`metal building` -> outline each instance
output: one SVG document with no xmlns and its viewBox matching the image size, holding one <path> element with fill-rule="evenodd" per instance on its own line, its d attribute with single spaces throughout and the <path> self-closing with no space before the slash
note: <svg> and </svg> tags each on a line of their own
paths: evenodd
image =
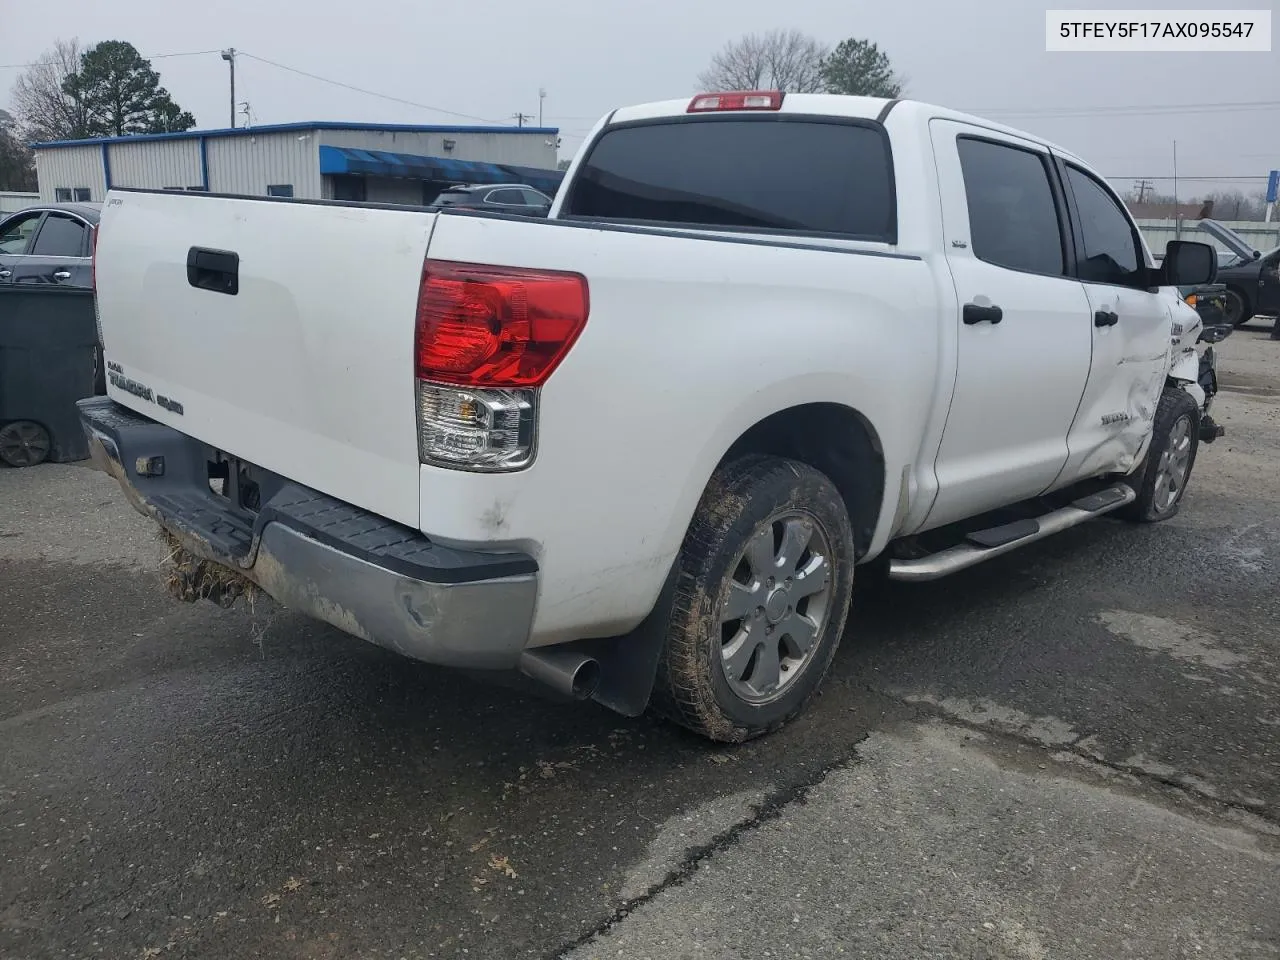
<svg viewBox="0 0 1280 960">
<path fill-rule="evenodd" d="M 40 201 L 102 201 L 111 187 L 187 190 L 254 196 L 273 196 L 418 204 L 430 202 L 443 187 L 457 182 L 484 183 L 523 182 L 553 195 L 562 175 L 555 170 L 559 140 L 557 128 L 517 127 L 385 125 L 333 122 L 311 122 L 34 144 Z"/>
<path fill-rule="evenodd" d="M 13 191 L 0 191 L 0 214 L 16 211 L 38 203 L 40 199 L 38 193 L 33 193 Z"/>
</svg>

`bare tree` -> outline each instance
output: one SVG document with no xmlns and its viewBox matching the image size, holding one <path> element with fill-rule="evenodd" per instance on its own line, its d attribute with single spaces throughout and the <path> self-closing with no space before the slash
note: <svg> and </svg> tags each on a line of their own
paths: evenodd
<svg viewBox="0 0 1280 960">
<path fill-rule="evenodd" d="M 30 143 L 80 138 L 88 135 L 88 117 L 85 105 L 79 97 L 68 92 L 68 79 L 77 75 L 80 69 L 83 51 L 76 39 L 68 41 L 58 40 L 52 50 L 46 52 L 18 78 L 14 85 L 11 98 L 18 120 L 22 138 Z"/>
<path fill-rule="evenodd" d="M 1238 189 L 1233 191 L 1219 191 L 1208 194 L 1206 198 L 1214 201 L 1214 213 L 1217 218 L 1234 221 L 1247 221 L 1262 220 L 1265 215 L 1266 201 L 1264 192 L 1257 192 L 1247 195 Z"/>
<path fill-rule="evenodd" d="M 16 133 L 16 121 L 6 110 L 0 109 L 0 190 L 31 191 L 36 190 L 36 175 L 32 151 L 20 140 Z"/>
<path fill-rule="evenodd" d="M 708 92 L 730 90 L 774 89 L 799 93 L 821 92 L 823 88 L 821 66 L 828 49 L 815 39 L 795 30 L 773 30 L 763 34 L 750 34 L 728 44 L 713 56 L 709 67 L 697 77 L 700 89 Z"/>
</svg>

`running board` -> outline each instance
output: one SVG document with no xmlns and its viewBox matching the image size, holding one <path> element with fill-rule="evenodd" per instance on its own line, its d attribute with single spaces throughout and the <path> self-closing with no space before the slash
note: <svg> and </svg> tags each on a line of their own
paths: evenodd
<svg viewBox="0 0 1280 960">
<path fill-rule="evenodd" d="M 1009 552 L 1120 508 L 1136 500 L 1136 491 L 1126 484 L 1117 484 L 1034 519 L 1026 519 L 968 534 L 965 543 L 916 559 L 890 560 L 889 579 L 901 581 L 926 581 L 940 578 Z"/>
</svg>

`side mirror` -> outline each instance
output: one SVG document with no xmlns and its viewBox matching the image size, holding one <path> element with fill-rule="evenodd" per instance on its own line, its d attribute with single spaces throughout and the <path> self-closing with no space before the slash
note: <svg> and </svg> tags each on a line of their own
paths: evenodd
<svg viewBox="0 0 1280 960">
<path fill-rule="evenodd" d="M 1217 275 L 1217 254 L 1210 244 L 1187 241 L 1170 241 L 1167 245 L 1162 265 L 1157 272 L 1158 284 L 1164 286 L 1191 286 L 1213 283 Z"/>
</svg>

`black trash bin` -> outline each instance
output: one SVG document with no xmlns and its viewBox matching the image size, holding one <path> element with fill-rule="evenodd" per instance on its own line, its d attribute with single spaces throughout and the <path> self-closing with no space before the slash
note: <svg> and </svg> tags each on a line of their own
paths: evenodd
<svg viewBox="0 0 1280 960">
<path fill-rule="evenodd" d="M 76 401 L 95 395 L 98 346 L 92 289 L 25 283 L 0 285 L 0 460 L 13 466 L 33 465 L 47 459 L 57 462 L 84 460 L 90 455 L 79 421 Z"/>
</svg>

